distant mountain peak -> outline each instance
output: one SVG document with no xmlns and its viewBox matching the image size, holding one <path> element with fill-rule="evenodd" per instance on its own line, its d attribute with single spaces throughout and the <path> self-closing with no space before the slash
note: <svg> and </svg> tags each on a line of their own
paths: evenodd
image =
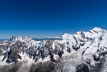
<svg viewBox="0 0 107 72">
<path fill-rule="evenodd" d="M 29 59 L 29 55 L 34 60 L 37 62 L 40 61 L 38 62 L 43 62 L 49 60 L 55 61 L 57 59 L 61 57 L 66 61 L 71 62 L 70 66 L 71 65 L 73 65 L 73 62 L 69 60 L 74 60 L 80 62 L 82 62 L 81 59 L 87 63 L 88 61 L 92 66 L 96 65 L 96 61 L 94 60 L 93 56 L 99 56 L 103 53 L 106 53 L 107 51 L 107 31 L 104 29 L 97 27 L 96 27 L 91 30 L 87 32 L 78 32 L 74 34 L 65 33 L 62 35 L 62 39 L 60 40 L 34 40 L 31 38 L 26 36 L 24 37 L 17 37 L 17 36 L 12 38 L 13 40 L 14 41 L 10 41 L 6 43 L 4 43 L 4 46 L 9 45 L 8 48 L 9 48 L 13 51 L 10 51 L 14 53 L 14 49 L 16 48 L 16 50 L 19 49 L 18 51 L 22 51 L 18 53 L 21 53 L 23 57 L 25 55 L 21 52 L 24 52 L 26 57 L 27 55 Z M 15 54 L 11 54 L 13 55 L 8 56 L 5 57 L 10 57 L 6 59 L 9 59 L 10 58 L 11 61 L 11 57 L 12 56 L 13 58 Z M 77 62 L 74 63 L 78 64 Z M 6 50 L 5 48 L 4 51 Z M 68 57 L 67 59 L 65 58 Z M 75 59 L 78 58 L 80 59 Z M 8 53 L 7 55 L 9 55 Z"/>
<path fill-rule="evenodd" d="M 99 32 L 103 32 L 105 29 L 98 27 L 96 27 L 91 30 L 89 31 Z"/>
</svg>

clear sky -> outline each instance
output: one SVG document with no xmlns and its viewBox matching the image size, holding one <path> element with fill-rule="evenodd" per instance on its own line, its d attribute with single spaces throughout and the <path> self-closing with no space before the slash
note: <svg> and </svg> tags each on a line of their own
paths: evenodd
<svg viewBox="0 0 107 72">
<path fill-rule="evenodd" d="M 0 36 L 4 36 L 10 34 L 28 34 L 26 35 L 35 34 L 46 34 L 44 35 L 51 34 L 60 34 L 65 32 L 69 32 L 70 33 L 75 32 L 81 30 L 87 30 L 97 26 L 98 27 L 107 28 L 107 0 L 0 0 L 0 34 L 3 34 Z"/>
</svg>

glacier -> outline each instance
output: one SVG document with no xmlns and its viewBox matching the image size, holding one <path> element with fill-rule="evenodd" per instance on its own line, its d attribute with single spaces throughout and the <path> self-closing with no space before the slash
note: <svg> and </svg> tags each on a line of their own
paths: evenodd
<svg viewBox="0 0 107 72">
<path fill-rule="evenodd" d="M 9 70 L 15 67 L 17 71 L 12 71 L 15 72 L 98 72 L 96 69 L 98 68 L 100 72 L 106 72 L 107 70 L 105 71 L 101 70 L 104 68 L 100 69 L 97 67 L 102 65 L 100 64 L 104 65 L 102 64 L 106 61 L 107 55 L 106 57 L 107 51 L 107 30 L 100 28 L 96 27 L 91 30 L 87 32 L 77 32 L 74 34 L 64 33 L 59 40 L 34 40 L 30 37 L 26 36 L 15 36 L 9 37 L 11 38 L 5 41 L 1 42 L 0 43 L 0 49 L 1 53 L 0 54 L 0 72 L 9 72 Z M 9 68 L 7 68 L 5 71 L 4 68 L 5 66 Z M 12 72 L 11 70 L 10 72 Z M 8 66 L 11 66 L 9 67 Z"/>
</svg>

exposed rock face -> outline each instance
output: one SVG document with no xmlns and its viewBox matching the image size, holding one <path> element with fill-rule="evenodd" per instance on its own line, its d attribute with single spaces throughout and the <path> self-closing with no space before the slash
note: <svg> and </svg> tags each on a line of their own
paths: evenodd
<svg viewBox="0 0 107 72">
<path fill-rule="evenodd" d="M 91 69 L 91 67 L 96 67 L 97 64 L 104 58 L 107 53 L 107 31 L 103 29 L 99 28 L 95 28 L 87 32 L 78 32 L 74 34 L 69 34 L 65 33 L 64 36 L 63 34 L 61 40 L 33 40 L 32 38 L 26 37 L 17 37 L 11 36 L 13 37 L 9 40 L 0 44 L 1 52 L 1 57 L 3 57 L 2 59 L 0 58 L 3 62 L 0 62 L 2 64 L 0 65 L 9 64 L 5 66 L 8 68 L 6 70 L 8 71 L 2 71 L 3 68 L 1 66 L 1 71 L 4 72 L 12 72 L 11 69 L 15 72 L 23 72 L 23 69 L 28 69 L 26 72 L 63 72 L 87 72 L 85 71 L 89 72 Z M 23 64 L 18 64 L 21 63 Z M 19 68 L 21 67 L 22 69 Z M 15 69 L 16 71 L 14 71 Z M 7 70 L 8 69 L 10 70 Z"/>
<path fill-rule="evenodd" d="M 36 63 L 38 64 L 32 63 L 31 64 L 25 63 L 19 63 L 7 65 L 0 67 L 0 72 L 63 72 L 61 70 L 61 66 L 56 63 L 52 62 L 45 62 L 43 63 Z"/>
</svg>

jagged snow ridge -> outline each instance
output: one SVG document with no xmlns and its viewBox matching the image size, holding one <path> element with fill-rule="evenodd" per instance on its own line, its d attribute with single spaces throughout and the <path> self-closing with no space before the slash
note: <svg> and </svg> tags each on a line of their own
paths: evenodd
<svg viewBox="0 0 107 72">
<path fill-rule="evenodd" d="M 74 34 L 70 34 L 66 33 L 63 35 L 62 36 L 62 40 L 39 40 L 41 41 L 32 40 L 32 38 L 26 37 L 13 37 L 12 39 L 11 46 L 9 47 L 10 49 L 13 45 L 14 43 L 17 47 L 18 44 L 17 43 L 18 41 L 22 44 L 21 51 L 20 53 L 23 59 L 21 60 L 29 60 L 31 61 L 36 58 L 37 58 L 37 61 L 35 62 L 43 62 L 48 61 L 50 60 L 49 51 L 50 50 L 52 50 L 53 56 L 54 54 L 54 58 L 56 61 L 59 57 L 60 58 L 58 54 L 59 51 L 63 51 L 63 55 L 62 56 L 64 64 L 65 65 L 64 68 L 66 71 L 66 68 L 72 66 L 72 67 L 85 62 L 90 62 L 90 65 L 95 66 L 95 64 L 98 62 L 94 60 L 93 55 L 99 56 L 102 52 L 103 53 L 107 51 L 107 31 L 104 29 L 100 29 L 102 28 L 95 27 L 95 28 L 91 30 L 88 32 L 78 32 Z M 45 55 L 43 59 L 40 53 L 39 55 L 40 50 L 41 51 L 43 51 L 43 55 Z M 35 53 L 36 51 L 37 56 L 34 58 L 33 53 Z M 23 44 L 24 42 L 24 46 Z M 29 57 L 30 56 L 32 57 Z M 24 58 L 25 57 L 27 58 Z"/>
<path fill-rule="evenodd" d="M 69 45 L 72 50 L 72 46 L 74 45 L 75 47 L 79 47 L 80 49 L 76 52 L 81 54 L 79 55 L 81 56 L 84 51 L 84 56 L 83 54 L 82 59 L 86 61 L 89 60 L 91 61 L 91 65 L 95 66 L 96 61 L 93 60 L 93 55 L 94 55 L 99 52 L 98 51 L 99 49 L 100 53 L 106 51 L 107 51 L 106 46 L 107 39 L 106 34 L 107 36 L 107 31 L 103 29 L 99 28 L 97 28 L 97 27 L 93 29 L 88 32 L 78 32 L 75 34 L 74 35 L 68 34 L 67 33 L 62 36 L 63 37 L 63 41 L 64 39 L 67 43 L 68 41 L 70 45 Z M 85 44 L 82 46 L 80 45 Z"/>
</svg>

